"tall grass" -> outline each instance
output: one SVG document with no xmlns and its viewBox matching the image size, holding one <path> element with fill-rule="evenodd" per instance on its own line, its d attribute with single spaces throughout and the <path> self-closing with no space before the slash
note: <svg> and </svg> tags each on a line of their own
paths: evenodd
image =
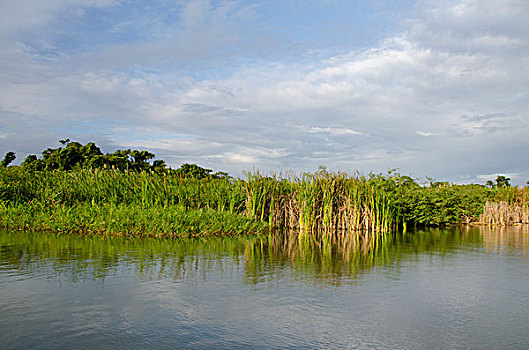
<svg viewBox="0 0 529 350">
<path fill-rule="evenodd" d="M 18 228 L 39 228 L 128 234 L 181 236 L 188 232 L 196 235 L 201 229 L 205 234 L 240 233 L 244 230 L 261 233 L 266 229 L 286 229 L 303 237 L 310 236 L 331 239 L 333 235 L 366 236 L 376 237 L 396 229 L 412 225 L 438 225 L 477 222 L 498 224 L 527 223 L 527 212 L 529 205 L 529 189 L 512 187 L 490 189 L 480 185 L 449 185 L 438 187 L 425 187 L 417 185 L 411 178 L 393 174 L 383 175 L 366 175 L 325 172 L 305 173 L 300 176 L 262 175 L 258 172 L 248 173 L 246 179 L 212 178 L 182 178 L 177 173 L 131 172 L 108 169 L 60 171 L 26 172 L 20 167 L 0 168 L 0 225 Z"/>
<path fill-rule="evenodd" d="M 494 202 L 488 202 L 485 204 L 483 213 L 480 217 L 479 222 L 483 224 L 498 225 L 529 224 L 529 207 L 514 203 L 510 204 L 504 200 L 498 203 Z"/>
<path fill-rule="evenodd" d="M 497 203 L 501 202 L 505 202 L 510 205 L 517 205 L 525 207 L 529 206 L 529 186 L 523 187 L 510 186 L 508 187 L 494 188 L 489 190 L 488 197 L 488 201 Z"/>
<path fill-rule="evenodd" d="M 483 211 L 479 218 L 479 224 L 498 225 L 529 224 L 529 187 L 506 187 L 504 188 L 497 188 L 491 189 L 487 201 L 483 207 Z"/>
<path fill-rule="evenodd" d="M 369 232 L 373 233 L 388 232 L 396 226 L 396 209 L 389 195 L 376 189 L 366 177 L 358 175 L 352 176 L 342 173 L 317 172 L 313 174 L 304 174 L 300 177 L 291 176 L 287 179 L 274 176 L 270 177 L 262 176 L 258 173 L 248 173 L 245 185 L 247 214 L 259 220 L 268 222 L 271 227 L 295 230 L 301 234 L 318 235 L 329 235 L 337 232 L 348 233 Z"/>
<path fill-rule="evenodd" d="M 170 206 L 157 208 L 140 206 L 135 204 L 119 205 L 108 203 L 96 205 L 85 203 L 70 205 L 60 204 L 49 206 L 44 206 L 36 201 L 25 204 L 16 204 L 12 205 L 0 204 L 0 227 L 29 230 L 49 230 L 63 232 L 117 236 L 170 237 L 183 237 L 211 235 L 232 235 L 263 232 L 268 226 L 243 216 L 219 211 L 204 209 L 186 209 L 181 206 Z"/>
<path fill-rule="evenodd" d="M 0 170 L 0 225 L 13 228 L 58 230 L 87 233 L 159 236 L 171 236 L 257 232 L 263 231 L 267 225 L 244 216 L 244 196 L 242 188 L 238 181 L 226 179 L 185 179 L 175 175 L 162 175 L 151 172 L 125 172 L 114 170 L 96 170 L 80 169 L 68 172 L 62 171 L 27 173 L 16 167 Z"/>
<path fill-rule="evenodd" d="M 151 172 L 126 172 L 115 170 L 97 170 L 82 169 L 68 172 L 64 171 L 43 172 L 27 173 L 17 168 L 7 170 L 0 170 L 0 200 L 11 203 L 24 203 L 35 201 L 48 205 L 57 204 L 65 204 L 69 205 L 87 202 L 98 204 L 102 203 L 123 204 L 136 204 L 148 208 L 161 207 L 171 205 L 180 205 L 188 209 L 208 209 L 240 214 L 244 209 L 244 196 L 238 181 L 227 179 L 204 179 L 182 178 L 176 175 L 161 175 Z"/>
</svg>

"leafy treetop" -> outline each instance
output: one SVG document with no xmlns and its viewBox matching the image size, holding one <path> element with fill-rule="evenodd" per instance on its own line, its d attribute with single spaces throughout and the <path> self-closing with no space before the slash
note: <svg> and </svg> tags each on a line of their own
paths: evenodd
<svg viewBox="0 0 529 350">
<path fill-rule="evenodd" d="M 184 178 L 196 178 L 200 179 L 209 177 L 216 178 L 229 178 L 229 174 L 222 172 L 212 173 L 212 169 L 206 169 L 194 164 L 185 163 L 180 168 L 175 170 L 168 168 L 164 160 L 154 160 L 151 165 L 150 161 L 155 158 L 155 154 L 144 150 L 116 150 L 115 152 L 104 154 L 101 150 L 95 143 L 91 142 L 84 145 L 69 139 L 64 139 L 59 141 L 62 146 L 57 148 L 48 148 L 42 152 L 42 159 L 33 154 L 27 156 L 20 166 L 23 169 L 27 171 L 44 171 L 51 170 L 68 171 L 75 168 L 110 169 L 133 171 L 141 172 L 144 171 L 153 171 L 159 173 L 164 173 L 173 172 Z M 0 166 L 7 167 L 16 157 L 14 152 L 8 152 L 0 164 Z"/>
</svg>

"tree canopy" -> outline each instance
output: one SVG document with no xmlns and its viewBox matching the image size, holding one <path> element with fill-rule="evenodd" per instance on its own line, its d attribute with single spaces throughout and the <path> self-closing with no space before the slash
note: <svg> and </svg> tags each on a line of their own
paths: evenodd
<svg viewBox="0 0 529 350">
<path fill-rule="evenodd" d="M 1 161 L 0 166 L 5 167 L 7 167 L 12 161 L 16 159 L 16 154 L 13 152 L 11 151 L 6 153 L 3 160 Z"/>
<path fill-rule="evenodd" d="M 59 141 L 62 146 L 55 148 L 47 148 L 41 152 L 42 156 L 41 158 L 34 154 L 28 155 L 20 165 L 21 168 L 27 171 L 68 171 L 77 168 L 106 169 L 114 169 L 124 171 L 134 171 L 138 172 L 147 171 L 153 171 L 159 173 L 173 172 L 178 175 L 184 178 L 196 178 L 200 179 L 209 177 L 216 178 L 229 178 L 228 174 L 224 172 L 220 172 L 212 173 L 211 169 L 203 168 L 195 164 L 190 164 L 186 163 L 176 170 L 169 168 L 164 160 L 154 160 L 156 154 L 143 150 L 136 150 L 126 149 L 104 154 L 101 150 L 95 143 L 91 142 L 84 144 L 66 138 Z M 0 164 L 0 166 L 7 167 L 16 157 L 14 152 L 8 152 Z"/>
</svg>

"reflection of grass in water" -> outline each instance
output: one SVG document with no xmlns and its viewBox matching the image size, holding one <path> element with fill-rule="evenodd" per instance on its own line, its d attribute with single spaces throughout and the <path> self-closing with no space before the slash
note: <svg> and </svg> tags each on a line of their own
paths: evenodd
<svg viewBox="0 0 529 350">
<path fill-rule="evenodd" d="M 287 279 L 327 285 L 336 285 L 353 281 L 359 276 L 367 273 L 376 266 L 390 266 L 396 269 L 407 256 L 432 253 L 449 256 L 463 244 L 472 243 L 481 244 L 482 240 L 479 228 L 455 229 L 435 229 L 404 234 L 391 234 L 363 239 L 353 236 L 332 236 L 318 239 L 313 236 L 294 238 L 287 233 L 276 233 L 265 236 L 206 237 L 189 239 L 162 239 L 82 236 L 47 233 L 25 233 L 9 231 L 0 231 L 0 263 L 3 268 L 13 269 L 22 274 L 33 273 L 48 275 L 64 275 L 69 281 L 100 280 L 128 271 L 145 280 L 187 280 L 206 279 L 213 274 L 231 277 L 242 269 L 245 283 L 254 284 L 264 281 L 272 282 Z"/>
<path fill-rule="evenodd" d="M 165 278 L 176 279 L 195 278 L 197 274 L 229 269 L 233 265 L 238 266 L 244 258 L 243 254 L 246 245 L 251 243 L 257 237 L 243 236 L 175 239 L 133 238 L 62 235 L 46 232 L 19 232 L 2 230 L 0 234 L 0 258 L 1 264 L 22 273 L 29 272 L 45 273 L 50 272 L 67 275 L 71 281 L 102 279 L 110 275 L 116 275 L 122 270 L 134 268 L 142 279 L 155 279 Z"/>
<path fill-rule="evenodd" d="M 368 272 L 376 266 L 386 266 L 390 265 L 394 268 L 399 266 L 401 260 L 407 256 L 432 253 L 446 255 L 456 250 L 461 244 L 481 242 L 479 229 L 463 230 L 453 228 L 424 230 L 411 233 L 403 233 L 368 236 L 364 238 L 356 236 L 336 236 L 315 238 L 319 236 L 304 236 L 298 239 L 287 233 L 272 235 L 267 239 L 256 241 L 245 253 L 247 260 L 245 265 L 248 283 L 258 283 L 265 280 L 272 281 L 280 280 L 286 276 L 285 268 L 289 268 L 288 276 L 297 279 L 310 280 L 316 283 L 338 285 L 348 281 L 352 281 L 359 276 Z"/>
<path fill-rule="evenodd" d="M 298 239 L 287 233 L 278 233 L 260 241 L 251 246 L 247 246 L 245 269 L 248 283 L 257 283 L 264 280 L 272 281 L 282 277 L 286 267 L 291 277 L 295 279 L 311 279 L 323 280 L 328 283 L 337 284 L 342 277 L 353 278 L 363 271 L 373 266 L 375 259 L 383 256 L 382 252 L 384 245 L 378 244 L 373 240 L 350 238 L 317 239 L 313 236 L 303 236 Z"/>
<path fill-rule="evenodd" d="M 492 251 L 513 250 L 524 255 L 529 255 L 529 226 L 525 225 L 518 225 L 520 226 L 506 227 L 499 226 L 487 227 L 482 227 L 480 230 L 482 234 L 485 248 Z"/>
</svg>

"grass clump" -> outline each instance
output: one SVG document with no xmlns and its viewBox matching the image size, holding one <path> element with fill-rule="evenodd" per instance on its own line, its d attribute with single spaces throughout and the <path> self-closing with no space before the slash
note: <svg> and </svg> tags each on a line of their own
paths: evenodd
<svg viewBox="0 0 529 350">
<path fill-rule="evenodd" d="M 0 226 L 9 228 L 33 230 L 49 230 L 74 233 L 129 236 L 178 237 L 212 235 L 256 233 L 262 232 L 267 226 L 241 215 L 207 209 L 186 209 L 181 206 L 169 206 L 158 208 L 149 207 L 133 204 L 129 205 L 106 203 L 95 205 L 88 203 L 83 203 L 71 205 L 59 204 L 52 206 L 44 207 L 38 202 L 26 204 L 0 205 Z"/>
<path fill-rule="evenodd" d="M 247 179 L 244 183 L 246 192 L 246 209 L 248 215 L 269 223 L 272 227 L 296 230 L 303 234 L 316 234 L 325 235 L 339 231 L 344 232 L 388 232 L 397 224 L 396 208 L 387 193 L 377 190 L 366 177 L 358 175 L 352 176 L 342 173 L 330 173 L 321 171 L 313 174 L 304 174 L 300 177 L 283 178 L 262 176 L 258 173 L 248 175 Z"/>
<path fill-rule="evenodd" d="M 266 229 L 266 225 L 243 215 L 244 194 L 237 181 L 227 178 L 184 178 L 176 174 L 157 173 L 150 171 L 140 172 L 105 169 L 77 169 L 69 171 L 50 171 L 28 172 L 19 167 L 0 168 L 0 225 L 6 227 L 37 230 L 41 229 L 116 235 L 167 236 L 207 235 L 252 233 L 261 232 Z"/>
</svg>

